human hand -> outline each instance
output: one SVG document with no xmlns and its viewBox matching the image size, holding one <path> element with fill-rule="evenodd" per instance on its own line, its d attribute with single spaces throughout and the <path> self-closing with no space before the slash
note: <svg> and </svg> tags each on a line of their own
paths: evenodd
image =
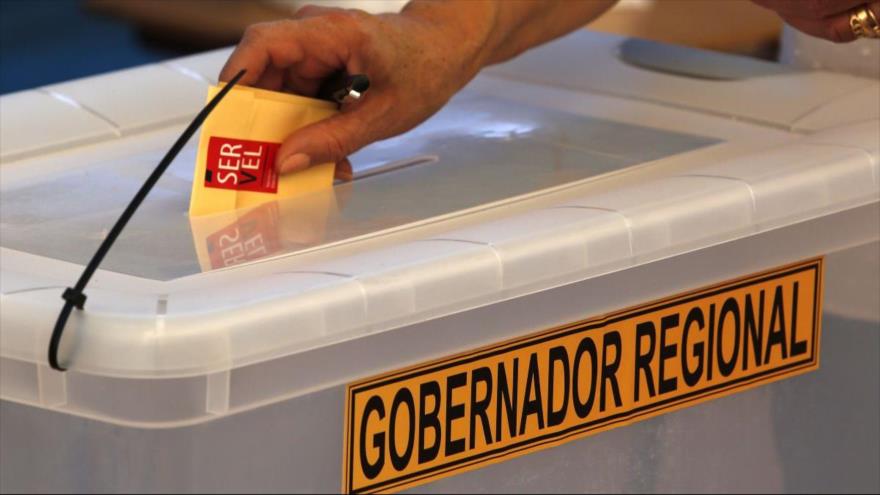
<svg viewBox="0 0 880 495">
<path fill-rule="evenodd" d="M 870 2 L 863 0 L 752 0 L 757 4 L 774 11 L 793 27 L 808 34 L 838 43 L 854 41 L 857 37 L 850 26 L 850 17 L 854 9 L 865 7 L 871 10 L 880 19 L 880 2 L 876 1 Z"/>
<path fill-rule="evenodd" d="M 423 12 L 405 11 L 401 14 L 371 15 L 361 11 L 306 6 L 293 19 L 255 25 L 250 27 L 222 70 L 220 80 L 229 80 L 241 69 L 248 69 L 240 83 L 276 91 L 287 91 L 314 97 L 325 78 L 343 69 L 351 74 L 362 73 L 368 75 L 371 83 L 370 90 L 359 101 L 343 104 L 340 114 L 299 129 L 284 141 L 277 155 L 276 168 L 282 174 L 306 168 L 311 164 L 332 162 L 337 164 L 337 178 L 351 179 L 351 167 L 346 157 L 366 144 L 399 134 L 416 126 L 442 107 L 450 97 L 470 80 L 484 64 L 483 41 L 479 23 L 441 22 Z M 482 2 L 474 2 L 474 7 L 479 8 Z"/>
</svg>

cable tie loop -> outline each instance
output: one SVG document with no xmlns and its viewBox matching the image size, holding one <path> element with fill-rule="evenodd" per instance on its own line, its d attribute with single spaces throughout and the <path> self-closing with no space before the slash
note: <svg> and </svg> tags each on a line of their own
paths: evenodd
<svg viewBox="0 0 880 495">
<path fill-rule="evenodd" d="M 131 218 L 162 175 L 187 142 L 224 97 L 236 84 L 246 72 L 243 68 L 210 100 L 178 138 L 134 196 L 110 230 L 85 268 L 74 288 L 68 287 L 62 294 L 65 303 L 60 312 L 51 335 L 47 353 L 48 362 L 53 369 L 62 372 L 66 370 L 58 361 L 58 352 L 66 323 L 73 307 L 82 310 L 87 298 L 83 291 L 116 240 Z"/>
</svg>

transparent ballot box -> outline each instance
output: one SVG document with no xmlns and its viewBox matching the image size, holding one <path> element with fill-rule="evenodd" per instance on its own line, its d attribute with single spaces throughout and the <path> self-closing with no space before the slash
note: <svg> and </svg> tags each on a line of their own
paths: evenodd
<svg viewBox="0 0 880 495">
<path fill-rule="evenodd" d="M 482 73 L 435 116 L 405 135 L 373 144 L 352 156 L 355 179 L 323 191 L 213 215 L 187 216 L 198 139 L 185 146 L 118 239 L 87 288 L 87 305 L 71 314 L 59 351 L 67 372 L 50 369 L 46 353 L 65 287 L 72 286 L 115 220 L 196 111 L 230 51 L 224 50 L 0 96 L 0 489 L 32 492 L 319 492 L 753 491 L 880 490 L 880 359 L 880 82 L 580 31 Z"/>
</svg>

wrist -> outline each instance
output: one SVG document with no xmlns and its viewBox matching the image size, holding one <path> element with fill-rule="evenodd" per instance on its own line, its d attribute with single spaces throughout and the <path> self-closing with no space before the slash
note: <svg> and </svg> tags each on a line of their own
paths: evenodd
<svg viewBox="0 0 880 495">
<path fill-rule="evenodd" d="M 500 10 L 499 0 L 413 0 L 405 6 L 399 15 L 408 20 L 418 23 L 431 32 L 431 37 L 429 49 L 433 51 L 440 49 L 444 54 L 448 54 L 449 62 L 459 71 L 460 86 L 466 84 L 484 67 L 490 64 L 493 58 L 494 39 Z"/>
</svg>

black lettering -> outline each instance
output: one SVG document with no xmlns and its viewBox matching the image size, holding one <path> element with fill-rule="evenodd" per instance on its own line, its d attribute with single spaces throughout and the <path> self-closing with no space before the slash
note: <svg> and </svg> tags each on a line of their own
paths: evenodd
<svg viewBox="0 0 880 495">
<path fill-rule="evenodd" d="M 710 304 L 709 322 L 708 343 L 706 355 L 707 361 L 707 380 L 712 380 L 713 376 L 714 362 L 714 353 L 715 331 L 715 304 Z"/>
<path fill-rule="evenodd" d="M 790 329 L 791 333 L 790 338 L 790 348 L 792 357 L 807 353 L 807 341 L 797 341 L 797 314 L 799 282 L 795 281 L 793 285 L 793 293 L 791 322 Z"/>
<path fill-rule="evenodd" d="M 441 425 L 438 417 L 441 405 L 440 401 L 441 393 L 439 382 L 434 381 L 420 384 L 419 427 L 419 437 L 418 462 L 421 464 L 434 460 L 439 453 L 441 443 Z M 434 431 L 434 440 L 431 446 L 426 446 L 425 438 L 426 438 L 425 432 L 430 428 Z M 433 409 L 429 413 L 427 410 L 427 397 L 433 397 Z"/>
<path fill-rule="evenodd" d="M 744 325 L 742 370 L 746 370 L 749 366 L 748 362 L 749 358 L 749 341 L 751 344 L 754 355 L 754 367 L 761 366 L 762 349 L 764 328 L 764 307 L 765 291 L 761 290 L 759 294 L 758 312 L 757 325 L 756 323 L 754 306 L 752 300 L 751 295 L 747 294 L 745 300 Z"/>
<path fill-rule="evenodd" d="M 608 331 L 603 338 L 603 354 L 602 379 L 600 393 L 600 411 L 604 411 L 606 406 L 606 383 L 610 382 L 616 408 L 622 405 L 617 377 L 616 376 L 621 360 L 622 349 L 620 334 L 616 331 Z M 607 363 L 608 351 L 610 347 L 615 347 L 615 358 L 613 363 Z"/>
<path fill-rule="evenodd" d="M 376 461 L 372 463 L 367 459 L 366 438 L 366 431 L 369 418 L 373 412 L 377 413 L 380 420 L 385 418 L 385 409 L 383 401 L 377 396 L 373 396 L 368 400 L 363 413 L 360 428 L 360 463 L 362 467 L 363 473 L 368 479 L 373 479 L 377 477 L 384 467 L 385 454 L 384 450 L 385 442 L 385 432 L 380 432 L 373 435 L 373 447 L 378 450 L 378 455 Z"/>
<path fill-rule="evenodd" d="M 764 360 L 764 364 L 769 363 L 773 347 L 778 345 L 780 347 L 782 359 L 786 359 L 788 355 L 787 351 L 785 335 L 785 323 L 783 293 L 781 286 L 777 286 L 775 292 L 771 310 L 770 329 L 768 333 L 767 345 Z"/>
<path fill-rule="evenodd" d="M 514 438 L 517 434 L 516 423 L 518 415 L 517 413 L 518 399 L 518 358 L 514 358 L 512 374 L 513 380 L 512 388 L 509 386 L 505 369 L 503 362 L 498 364 L 498 375 L 496 407 L 496 442 L 501 441 L 502 437 L 502 412 L 506 412 L 508 432 L 510 438 Z"/>
<path fill-rule="evenodd" d="M 464 418 L 464 404 L 457 404 L 453 405 L 453 393 L 455 389 L 462 387 L 466 384 L 467 380 L 466 373 L 461 372 L 447 377 L 446 384 L 445 433 L 445 455 L 449 456 L 465 451 L 465 442 L 464 438 L 452 439 L 452 423 L 455 419 Z"/>
<path fill-rule="evenodd" d="M 736 361 L 739 354 L 739 350 L 741 330 L 741 320 L 739 310 L 739 305 L 735 298 L 729 297 L 724 303 L 720 312 L 717 336 L 717 353 L 719 370 L 723 377 L 727 377 L 732 373 L 736 366 Z M 734 318 L 734 327 L 735 335 L 733 341 L 734 348 L 731 356 L 729 360 L 725 360 L 724 353 L 723 336 L 723 332 L 725 328 L 725 322 L 728 314 L 733 314 Z"/>
<path fill-rule="evenodd" d="M 585 418 L 590 412 L 594 402 L 597 374 L 597 352 L 595 344 L 590 337 L 585 337 L 579 344 L 575 355 L 573 367 L 573 401 L 576 414 L 580 418 Z M 585 401 L 581 401 L 580 390 L 580 368 L 582 356 L 585 352 L 589 354 L 590 366 L 590 379 L 589 392 Z"/>
<path fill-rule="evenodd" d="M 640 378 L 643 373 L 646 380 L 648 393 L 649 397 L 654 397 L 656 393 L 655 390 L 653 372 L 651 368 L 651 363 L 653 359 L 655 350 L 656 332 L 655 325 L 650 321 L 640 323 L 636 325 L 636 369 L 634 375 L 634 402 L 640 401 Z M 649 337 L 649 345 L 647 353 L 642 354 L 642 347 L 643 337 Z"/>
<path fill-rule="evenodd" d="M 395 470 L 402 471 L 407 465 L 411 457 L 414 445 L 415 429 L 415 415 L 414 398 L 408 388 L 401 388 L 395 395 L 392 404 L 389 420 L 389 451 L 392 464 Z M 407 438 L 406 447 L 402 455 L 398 453 L 396 432 L 397 422 L 397 416 L 401 405 L 406 405 L 408 410 L 409 424 L 407 432 Z"/>
<path fill-rule="evenodd" d="M 246 180 L 242 179 L 240 182 L 240 185 L 246 184 L 252 182 L 256 180 L 256 176 L 248 172 L 239 169 L 239 173 L 247 178 Z"/>
<path fill-rule="evenodd" d="M 568 407 L 570 388 L 570 372 L 569 357 L 564 346 L 558 346 L 550 349 L 549 354 L 548 378 L 547 421 L 547 427 L 555 426 L 560 424 L 564 421 Z M 558 410 L 554 408 L 554 396 L 556 391 L 555 382 L 556 363 L 561 364 L 563 375 L 563 386 L 559 388 L 563 392 L 562 405 Z"/>
<path fill-rule="evenodd" d="M 704 359 L 704 342 L 698 342 L 693 345 L 693 350 L 692 355 L 698 358 L 698 363 L 696 368 L 692 371 L 688 366 L 687 352 L 688 344 L 688 337 L 692 324 L 698 325 L 698 328 L 701 332 L 705 326 L 705 322 L 703 312 L 699 307 L 693 307 L 688 313 L 684 324 L 682 338 L 682 352 L 681 356 L 682 364 L 682 372 L 685 383 L 690 387 L 695 386 L 699 381 L 703 373 Z"/>
<path fill-rule="evenodd" d="M 471 400 L 470 413 L 470 431 L 469 440 L 471 449 L 475 449 L 476 439 L 476 418 L 479 416 L 486 445 L 492 444 L 492 438 L 489 420 L 486 411 L 491 403 L 492 393 L 492 377 L 490 369 L 486 367 L 481 367 L 474 370 L 471 375 L 471 391 L 470 396 Z M 485 386 L 485 393 L 483 398 L 477 400 L 478 383 L 483 383 Z"/>
<path fill-rule="evenodd" d="M 540 383 L 540 372 L 538 366 L 536 353 L 531 354 L 524 397 L 525 401 L 523 405 L 519 434 L 524 434 L 527 426 L 527 421 L 529 416 L 534 414 L 537 416 L 538 428 L 541 429 L 545 428 Z M 535 398 L 531 398 L 533 388 L 535 391 Z"/>
<path fill-rule="evenodd" d="M 665 362 L 669 359 L 674 358 L 677 354 L 677 346 L 673 345 L 666 345 L 666 339 L 667 331 L 678 327 L 679 323 L 679 315 L 676 313 L 661 318 L 660 349 L 659 378 L 659 393 L 663 394 L 677 390 L 677 377 L 665 378 Z"/>
</svg>

